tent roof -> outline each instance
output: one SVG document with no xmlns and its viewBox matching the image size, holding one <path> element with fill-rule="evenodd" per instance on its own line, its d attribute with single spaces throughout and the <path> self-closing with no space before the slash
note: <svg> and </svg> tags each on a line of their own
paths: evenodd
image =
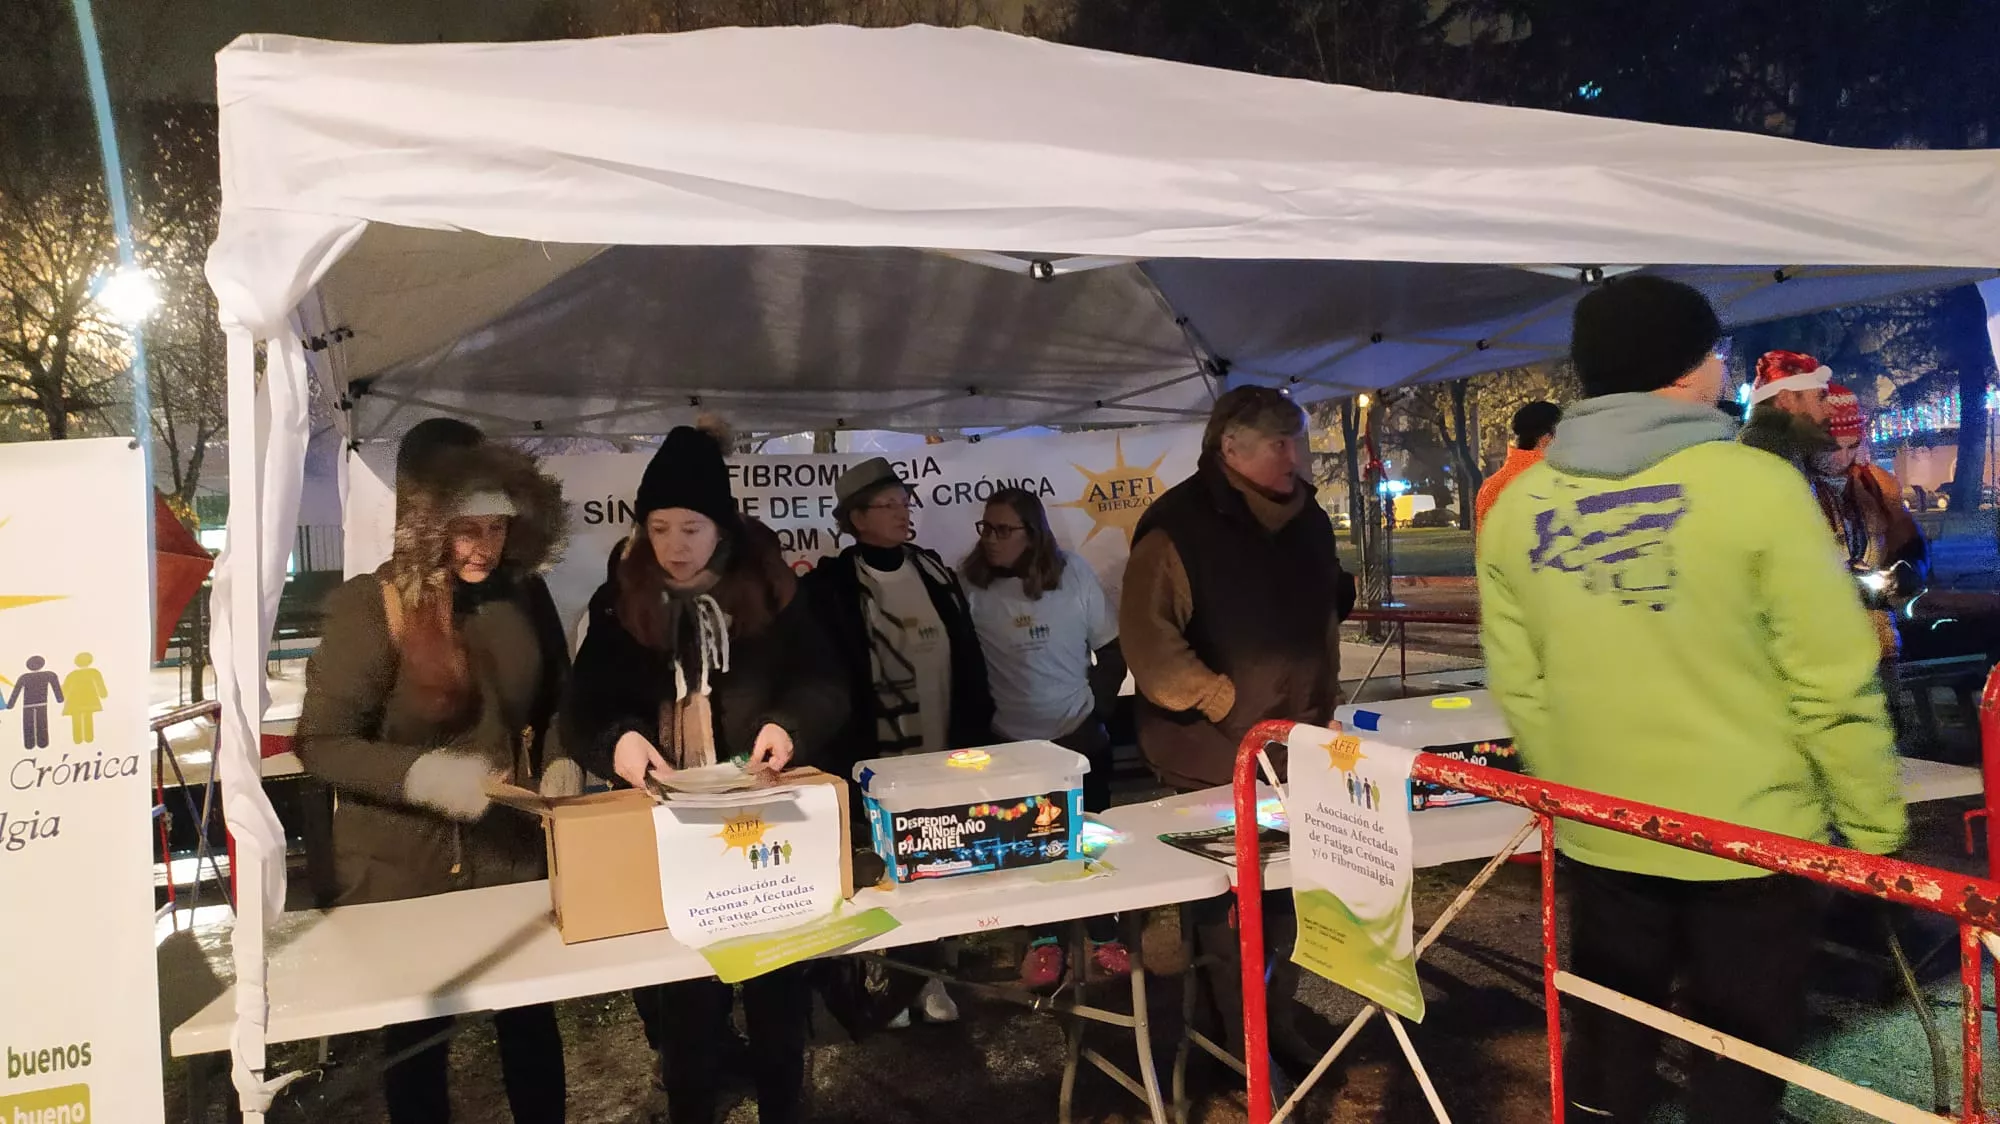
<svg viewBox="0 0 2000 1124">
<path fill-rule="evenodd" d="M 227 316 L 275 336 L 300 302 L 308 324 L 353 333 L 328 351 L 338 385 L 369 379 L 356 429 L 387 434 L 414 411 L 450 409 L 570 432 L 653 431 L 698 391 L 737 399 L 739 424 L 769 429 L 899 421 L 907 425 L 1151 420 L 1207 401 L 1201 359 L 1234 377 L 1293 382 L 1311 395 L 1477 372 L 1559 354 L 1576 279 L 1532 271 L 1549 264 L 1683 266 L 1739 322 L 1991 275 L 2000 262 L 2000 153 L 1837 150 L 1790 141 L 1378 93 L 1111 55 L 978 30 L 814 27 L 500 45 L 370 46 L 250 35 L 219 54 L 224 221 L 209 269 Z M 1089 269 L 1037 282 L 1000 250 L 1093 256 Z"/>
</svg>

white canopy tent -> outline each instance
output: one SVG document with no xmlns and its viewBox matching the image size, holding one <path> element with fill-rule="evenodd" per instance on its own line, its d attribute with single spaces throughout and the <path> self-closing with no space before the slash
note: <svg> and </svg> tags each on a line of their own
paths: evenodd
<svg viewBox="0 0 2000 1124">
<path fill-rule="evenodd" d="M 1306 398 L 1507 367 L 1560 353 L 1571 302 L 1604 271 L 1644 265 L 1694 281 L 1737 323 L 1990 276 L 2000 264 L 2000 154 L 1844 151 L 1776 140 L 1375 93 L 1124 58 L 980 31 L 824 27 L 508 45 L 361 46 L 252 35 L 218 55 L 223 220 L 208 266 L 230 340 L 231 513 L 214 640 L 226 729 L 220 768 L 239 867 L 237 1084 L 252 1111 L 265 1107 L 261 922 L 283 906 L 283 837 L 257 780 L 256 702 L 298 500 L 310 384 L 338 398 L 351 436 L 388 439 L 428 413 L 459 412 L 499 433 L 650 434 L 709 406 L 751 429 L 1152 421 L 1200 411 L 1222 382 L 1276 381 Z"/>
</svg>

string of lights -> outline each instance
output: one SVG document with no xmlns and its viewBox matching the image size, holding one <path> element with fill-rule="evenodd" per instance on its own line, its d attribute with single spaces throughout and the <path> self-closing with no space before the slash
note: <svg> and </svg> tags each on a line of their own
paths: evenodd
<svg viewBox="0 0 2000 1124">
<path fill-rule="evenodd" d="M 1874 411 L 1870 424 L 1870 441 L 1877 444 L 1897 444 L 1928 435 L 1957 431 L 1961 423 L 1960 403 L 1956 394 L 1902 407 L 1885 407 Z M 1984 406 L 1989 415 L 2000 412 L 2000 392 L 1988 389 Z"/>
</svg>

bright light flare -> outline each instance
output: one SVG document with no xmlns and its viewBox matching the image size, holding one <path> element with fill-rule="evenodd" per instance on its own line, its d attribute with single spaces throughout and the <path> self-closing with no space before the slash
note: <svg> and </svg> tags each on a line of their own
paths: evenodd
<svg viewBox="0 0 2000 1124">
<path fill-rule="evenodd" d="M 157 311 L 163 301 L 158 283 L 150 272 L 137 266 L 119 266 L 100 282 L 94 295 L 95 302 L 115 321 L 128 328 L 138 328 Z"/>
</svg>

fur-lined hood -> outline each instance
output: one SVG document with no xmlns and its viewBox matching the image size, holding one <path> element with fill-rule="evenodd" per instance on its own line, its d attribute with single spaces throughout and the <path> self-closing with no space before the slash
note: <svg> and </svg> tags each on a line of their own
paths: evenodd
<svg viewBox="0 0 2000 1124">
<path fill-rule="evenodd" d="M 504 491 L 517 512 L 509 528 L 502 563 L 516 577 L 547 570 L 559 560 L 567 540 L 569 516 L 559 480 L 541 471 L 537 459 L 499 443 L 485 443 L 471 448 L 442 450 L 420 479 L 398 479 L 393 554 L 386 571 L 406 608 L 415 608 L 425 587 L 448 587 L 449 523 L 463 498 L 480 491 Z"/>
</svg>

